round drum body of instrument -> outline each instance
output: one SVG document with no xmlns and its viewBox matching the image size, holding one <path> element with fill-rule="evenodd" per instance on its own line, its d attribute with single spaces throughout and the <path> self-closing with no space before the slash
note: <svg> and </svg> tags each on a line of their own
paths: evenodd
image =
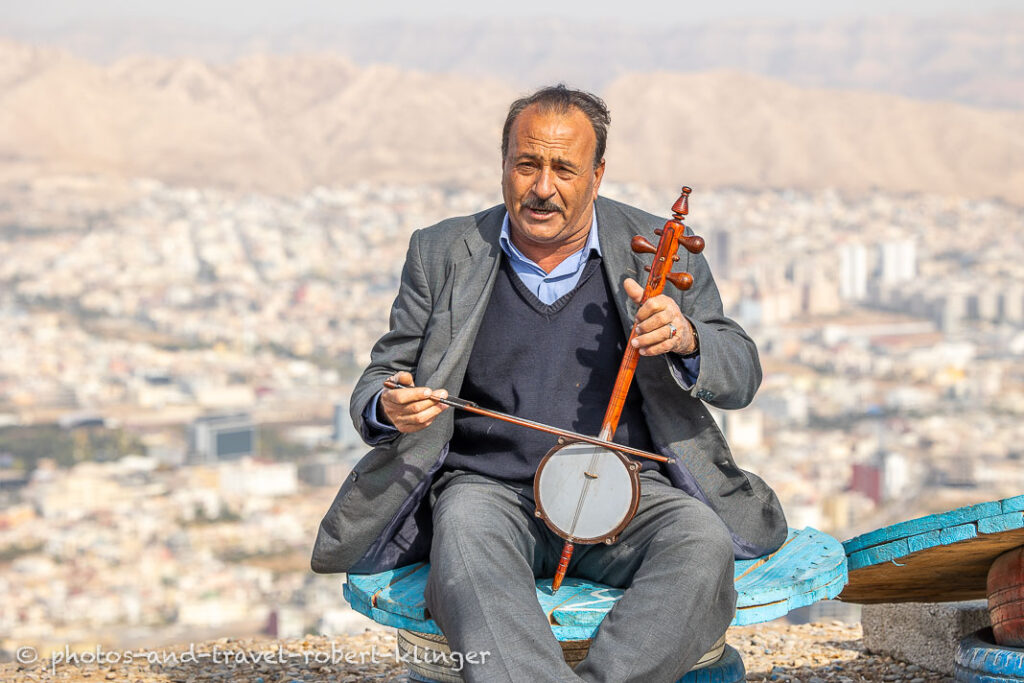
<svg viewBox="0 0 1024 683">
<path fill-rule="evenodd" d="M 567 541 L 584 544 L 613 543 L 635 514 L 638 506 L 640 487 L 638 474 L 641 466 L 615 450 L 580 442 L 569 442 L 555 447 L 545 455 L 538 468 L 534 481 L 534 490 L 537 516 L 543 519 L 551 530 Z"/>
</svg>

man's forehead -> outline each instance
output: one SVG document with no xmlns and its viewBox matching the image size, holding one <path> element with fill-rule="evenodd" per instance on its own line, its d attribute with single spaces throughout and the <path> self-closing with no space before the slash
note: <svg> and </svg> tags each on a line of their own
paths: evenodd
<svg viewBox="0 0 1024 683">
<path fill-rule="evenodd" d="M 515 154 L 522 148 L 556 148 L 560 150 L 584 152 L 596 145 L 596 138 L 590 121 L 582 111 L 573 107 L 566 110 L 543 108 L 537 105 L 531 105 L 517 116 L 511 131 L 510 142 Z"/>
</svg>

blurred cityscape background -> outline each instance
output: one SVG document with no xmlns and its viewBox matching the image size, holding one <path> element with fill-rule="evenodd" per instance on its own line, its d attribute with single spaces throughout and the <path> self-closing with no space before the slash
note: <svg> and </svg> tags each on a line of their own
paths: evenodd
<svg viewBox="0 0 1024 683">
<path fill-rule="evenodd" d="M 728 310 L 757 340 L 766 376 L 751 408 L 716 415 L 742 467 L 759 472 L 781 495 L 792 527 L 815 526 L 841 539 L 900 520 L 1024 492 L 1024 13 L 990 2 L 958 15 L 952 3 L 818 4 L 775 2 L 770 16 L 736 2 L 733 13 L 559 16 L 408 12 L 400 20 L 367 10 L 351 15 L 301 2 L 289 22 L 282 5 L 259 3 L 244 22 L 184 3 L 178 14 L 101 1 L 85 17 L 59 2 L 0 10 L 0 595 L 0 659 L 21 645 L 148 647 L 221 636 L 336 634 L 366 626 L 341 600 L 341 576 L 313 576 L 307 565 L 317 523 L 363 448 L 347 417 L 347 394 L 387 320 L 410 231 L 452 215 L 471 213 L 500 202 L 500 127 L 509 101 L 534 87 L 559 80 L 598 91 L 612 108 L 605 194 L 667 217 L 681 184 L 693 185 L 690 225 L 707 240 L 706 252 Z"/>
</svg>

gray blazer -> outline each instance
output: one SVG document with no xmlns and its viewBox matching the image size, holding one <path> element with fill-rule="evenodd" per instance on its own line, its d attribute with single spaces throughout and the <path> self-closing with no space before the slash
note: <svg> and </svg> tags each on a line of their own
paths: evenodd
<svg viewBox="0 0 1024 683">
<path fill-rule="evenodd" d="M 744 408 L 752 399 L 762 379 L 756 345 L 737 324 L 724 315 L 721 300 L 704 257 L 680 250 L 680 267 L 694 276 L 694 286 L 684 293 L 667 286 L 665 293 L 674 297 L 697 330 L 702 351 L 697 385 L 686 391 L 665 357 L 641 357 L 634 379 L 644 399 L 644 411 L 656 449 L 673 460 L 665 469 L 674 485 L 709 505 L 730 529 L 737 558 L 759 557 L 780 547 L 788 531 L 781 507 L 772 490 L 757 476 L 739 469 L 704 402 L 725 409 Z M 498 241 L 505 206 L 499 205 L 475 215 L 450 219 L 412 234 L 399 290 L 390 315 L 390 329 L 373 348 L 370 362 L 352 393 L 351 416 L 365 438 L 371 440 L 362 416 L 363 409 L 379 390 L 384 379 L 401 370 L 412 372 L 417 385 L 447 389 L 453 396 L 459 393 L 474 341 L 496 279 L 501 251 Z M 320 524 L 310 563 L 315 572 L 371 573 L 425 559 L 429 551 L 430 529 L 429 486 L 447 454 L 447 444 L 453 432 L 455 410 L 447 410 L 426 429 L 381 441 L 355 465 Z M 654 233 L 666 220 L 605 198 L 597 198 L 596 205 L 604 269 L 612 288 L 624 332 L 628 336 L 638 306 L 626 295 L 621 282 L 628 276 L 644 283 L 644 257 L 632 253 L 628 242 L 638 233 L 657 243 Z"/>
</svg>

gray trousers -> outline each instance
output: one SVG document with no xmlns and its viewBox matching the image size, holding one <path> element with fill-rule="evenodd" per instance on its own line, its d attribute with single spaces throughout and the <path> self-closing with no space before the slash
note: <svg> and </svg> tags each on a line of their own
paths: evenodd
<svg viewBox="0 0 1024 683">
<path fill-rule="evenodd" d="M 599 628 L 586 659 L 573 670 L 565 663 L 547 618 L 536 599 L 535 577 L 553 577 L 564 542 L 535 517 L 532 491 L 472 473 L 454 472 L 445 474 L 434 487 L 432 565 L 425 593 L 426 606 L 456 652 L 491 652 L 483 664 L 467 665 L 462 674 L 469 681 L 543 681 L 672 682 L 683 676 L 722 635 L 733 617 L 736 599 L 733 578 L 733 548 L 727 528 L 708 507 L 668 483 L 658 472 L 641 473 L 641 497 L 637 514 L 614 545 L 577 545 L 567 575 L 627 589 Z"/>
</svg>

